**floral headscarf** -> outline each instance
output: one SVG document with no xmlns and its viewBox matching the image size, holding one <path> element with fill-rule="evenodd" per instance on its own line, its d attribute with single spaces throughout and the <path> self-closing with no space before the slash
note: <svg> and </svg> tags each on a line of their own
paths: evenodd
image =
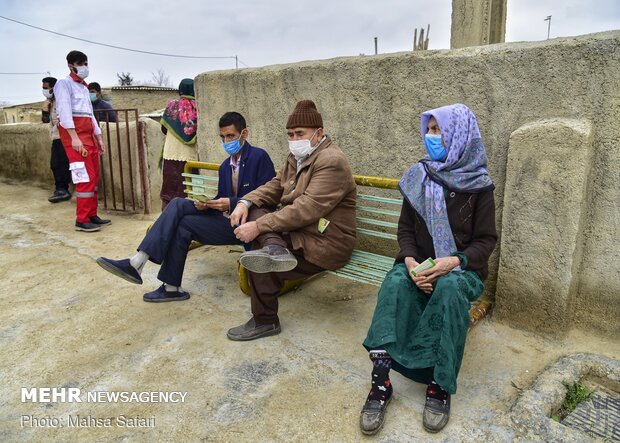
<svg viewBox="0 0 620 443">
<path fill-rule="evenodd" d="M 411 167 L 399 181 L 399 188 L 405 199 L 423 218 L 432 237 L 436 258 L 449 256 L 457 252 L 448 218 L 444 193 L 444 187 L 450 191 L 469 193 L 481 193 L 495 188 L 486 168 L 488 160 L 474 113 L 464 104 L 455 104 L 423 112 L 421 116 L 421 134 L 423 139 L 428 130 L 428 123 L 431 117 L 435 117 L 441 131 L 441 135 L 447 154 L 445 161 L 432 161 L 428 155 Z M 456 271 L 461 270 L 457 266 Z"/>
<path fill-rule="evenodd" d="M 169 102 L 165 110 L 160 123 L 167 128 L 178 139 L 182 142 L 189 145 L 196 143 L 197 113 L 194 95 L 194 81 L 191 79 L 183 79 L 179 86 L 180 98 Z"/>
</svg>

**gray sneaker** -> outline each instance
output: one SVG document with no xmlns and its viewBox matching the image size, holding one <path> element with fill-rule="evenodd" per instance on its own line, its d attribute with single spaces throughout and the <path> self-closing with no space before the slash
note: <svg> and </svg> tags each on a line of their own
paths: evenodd
<svg viewBox="0 0 620 443">
<path fill-rule="evenodd" d="M 236 341 L 248 341 L 260 338 L 279 334 L 281 331 L 280 323 L 272 324 L 257 325 L 253 317 L 247 322 L 240 326 L 229 329 L 226 336 L 231 340 Z"/>
<path fill-rule="evenodd" d="M 366 401 L 360 414 L 360 428 L 363 434 L 368 435 L 373 435 L 380 431 L 384 424 L 385 420 L 385 414 L 392 397 L 391 394 L 384 402 L 383 404 L 377 400 Z"/>
<path fill-rule="evenodd" d="M 430 385 L 427 389 L 427 395 L 423 413 L 423 426 L 428 432 L 435 433 L 440 431 L 445 427 L 449 420 L 450 414 L 450 395 L 446 393 L 447 397 L 443 400 L 429 396 L 429 390 L 435 389 L 437 388 Z"/>
<path fill-rule="evenodd" d="M 297 265 L 297 260 L 294 255 L 290 253 L 287 249 L 279 245 L 272 244 L 266 246 L 261 249 L 249 251 L 241 254 L 238 261 L 248 270 L 256 273 L 285 272 L 294 269 Z"/>
</svg>

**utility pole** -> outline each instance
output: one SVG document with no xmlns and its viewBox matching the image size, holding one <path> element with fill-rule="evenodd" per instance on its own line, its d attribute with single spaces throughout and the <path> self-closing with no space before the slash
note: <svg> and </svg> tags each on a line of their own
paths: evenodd
<svg viewBox="0 0 620 443">
<path fill-rule="evenodd" d="M 239 56 L 235 55 L 235 69 L 238 69 L 238 57 Z"/>
<path fill-rule="evenodd" d="M 376 56 L 378 53 L 378 37 L 374 37 L 375 54 Z"/>
<path fill-rule="evenodd" d="M 548 32 L 547 39 L 551 38 L 550 37 L 550 28 L 551 20 L 552 16 L 550 15 L 544 19 L 544 21 L 548 21 Z"/>
</svg>

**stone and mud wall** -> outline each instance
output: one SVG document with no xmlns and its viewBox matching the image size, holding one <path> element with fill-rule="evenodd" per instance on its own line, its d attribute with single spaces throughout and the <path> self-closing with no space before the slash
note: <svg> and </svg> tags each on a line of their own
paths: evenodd
<svg viewBox="0 0 620 443">
<path fill-rule="evenodd" d="M 149 113 L 158 110 L 164 109 L 170 100 L 178 99 L 179 95 L 177 90 L 162 90 L 137 87 L 133 89 L 130 87 L 114 87 L 110 88 L 102 88 L 103 95 L 109 99 L 115 109 L 130 109 L 137 108 L 139 114 Z"/>
</svg>

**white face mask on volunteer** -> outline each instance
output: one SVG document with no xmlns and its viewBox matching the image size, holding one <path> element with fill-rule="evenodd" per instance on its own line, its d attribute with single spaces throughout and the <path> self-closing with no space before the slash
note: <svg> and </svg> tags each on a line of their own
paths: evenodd
<svg viewBox="0 0 620 443">
<path fill-rule="evenodd" d="M 43 96 L 49 99 L 53 97 L 53 90 L 51 89 L 42 89 Z"/>
<path fill-rule="evenodd" d="M 81 79 L 83 80 L 87 78 L 89 74 L 89 70 L 88 66 L 74 66 L 75 71 L 74 71 L 77 76 Z"/>
<path fill-rule="evenodd" d="M 312 146 L 310 141 L 315 135 L 319 128 L 317 128 L 309 139 L 297 140 L 288 140 L 289 148 L 290 152 L 294 155 L 297 160 L 303 159 L 312 153 L 313 151 L 318 145 Z"/>
</svg>

